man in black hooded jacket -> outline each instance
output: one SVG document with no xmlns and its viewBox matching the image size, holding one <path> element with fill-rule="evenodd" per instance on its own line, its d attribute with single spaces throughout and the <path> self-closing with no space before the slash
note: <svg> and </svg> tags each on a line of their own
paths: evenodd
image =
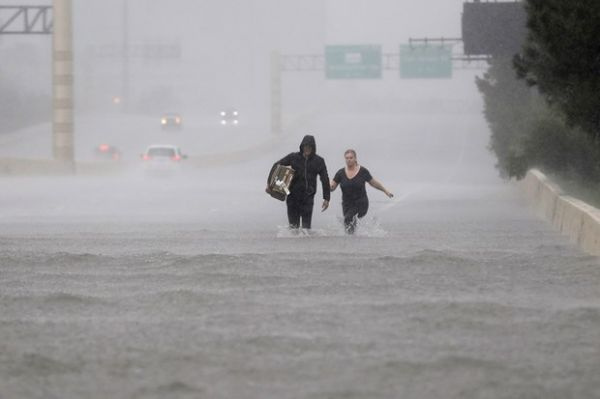
<svg viewBox="0 0 600 399">
<path fill-rule="evenodd" d="M 300 151 L 289 154 L 274 164 L 269 175 L 269 177 L 278 164 L 286 166 L 291 166 L 295 171 L 294 176 L 289 186 L 290 193 L 286 198 L 288 219 L 290 228 L 299 228 L 310 229 L 318 174 L 322 184 L 323 202 L 322 211 L 324 211 L 329 207 L 330 193 L 330 184 L 326 166 L 324 159 L 316 154 L 316 144 L 314 136 L 310 135 L 306 135 L 303 139 L 300 145 Z M 269 189 L 267 185 L 267 193 Z"/>
</svg>

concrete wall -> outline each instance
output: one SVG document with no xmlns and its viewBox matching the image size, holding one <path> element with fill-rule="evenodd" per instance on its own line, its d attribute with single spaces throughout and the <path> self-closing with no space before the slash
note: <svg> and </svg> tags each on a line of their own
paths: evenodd
<svg viewBox="0 0 600 399">
<path fill-rule="evenodd" d="M 596 256 L 600 255 L 600 210 L 584 202 L 565 194 L 560 187 L 552 182 L 540 171 L 533 169 L 528 172 L 526 176 L 519 184 L 523 189 L 527 197 L 533 205 L 539 216 L 547 220 L 562 233 L 566 235 L 586 252 Z"/>
</svg>

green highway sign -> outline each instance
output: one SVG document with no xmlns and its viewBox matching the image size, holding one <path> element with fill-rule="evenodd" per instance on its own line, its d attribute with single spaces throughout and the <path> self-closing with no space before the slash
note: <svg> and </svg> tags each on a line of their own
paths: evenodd
<svg viewBox="0 0 600 399">
<path fill-rule="evenodd" d="M 452 47 L 447 45 L 401 45 L 400 50 L 400 77 L 408 79 L 447 78 L 452 78 Z"/>
<path fill-rule="evenodd" d="M 381 46 L 373 45 L 330 45 L 325 47 L 325 70 L 327 79 L 380 79 L 382 76 L 382 55 Z"/>
</svg>

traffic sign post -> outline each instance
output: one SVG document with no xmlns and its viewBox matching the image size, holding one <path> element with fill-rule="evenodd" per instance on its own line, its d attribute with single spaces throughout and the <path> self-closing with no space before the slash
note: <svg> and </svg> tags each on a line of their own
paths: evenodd
<svg viewBox="0 0 600 399">
<path fill-rule="evenodd" d="M 325 70 L 327 79 L 380 79 L 382 76 L 382 55 L 381 46 L 371 45 L 331 45 L 325 47 Z"/>
<path fill-rule="evenodd" d="M 452 47 L 448 45 L 426 45 L 401 45 L 400 50 L 400 77 L 406 79 L 421 79 L 452 78 Z"/>
</svg>

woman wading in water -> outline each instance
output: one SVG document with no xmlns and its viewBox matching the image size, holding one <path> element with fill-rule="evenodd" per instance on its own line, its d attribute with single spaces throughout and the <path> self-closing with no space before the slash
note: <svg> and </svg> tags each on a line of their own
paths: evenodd
<svg viewBox="0 0 600 399">
<path fill-rule="evenodd" d="M 356 228 L 357 219 L 365 216 L 368 210 L 369 204 L 365 183 L 369 183 L 373 187 L 383 192 L 390 198 L 394 196 L 381 183 L 372 177 L 368 169 L 358 164 L 357 160 L 356 153 L 353 149 L 347 149 L 344 154 L 346 166 L 338 171 L 331 182 L 331 191 L 333 191 L 340 185 L 342 192 L 342 204 L 345 229 L 348 234 L 353 234 Z"/>
</svg>

